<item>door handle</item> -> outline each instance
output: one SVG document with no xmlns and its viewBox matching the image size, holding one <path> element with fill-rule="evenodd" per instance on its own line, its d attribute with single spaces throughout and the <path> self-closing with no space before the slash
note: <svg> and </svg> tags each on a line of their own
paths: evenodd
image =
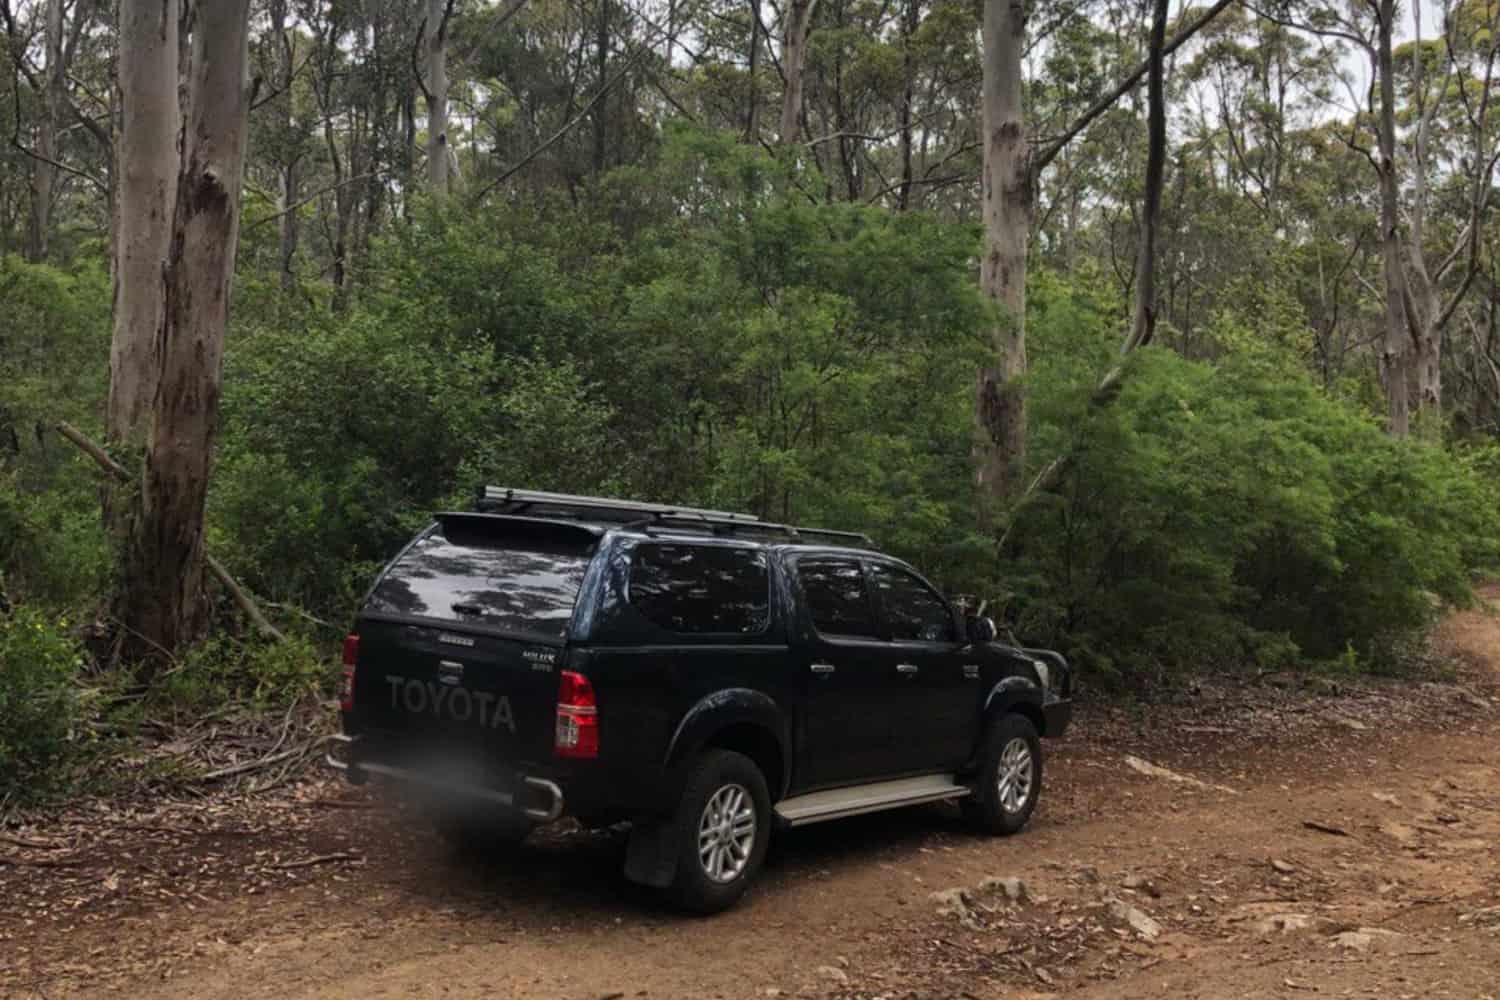
<svg viewBox="0 0 1500 1000">
<path fill-rule="evenodd" d="M 904 675 L 915 675 L 919 670 L 918 665 L 907 663 L 897 664 L 897 671 Z"/>
<path fill-rule="evenodd" d="M 835 670 L 835 665 L 827 663 L 812 663 L 810 667 L 811 672 L 817 675 L 827 675 L 832 674 Z"/>
</svg>

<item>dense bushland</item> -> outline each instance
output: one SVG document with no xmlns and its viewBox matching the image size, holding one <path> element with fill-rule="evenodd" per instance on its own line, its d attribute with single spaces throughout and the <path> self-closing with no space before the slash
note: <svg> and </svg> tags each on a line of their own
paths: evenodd
<svg viewBox="0 0 1500 1000">
<path fill-rule="evenodd" d="M 332 673 L 319 665 L 375 571 L 435 509 L 466 506 L 481 483 L 620 494 L 744 509 L 777 519 L 866 531 L 931 574 L 949 592 L 997 609 L 1018 638 L 1067 650 L 1095 685 L 1147 686 L 1180 671 L 1314 663 L 1391 671 L 1444 604 L 1465 602 L 1473 573 L 1500 563 L 1500 456 L 1493 447 L 1398 442 L 1381 432 L 1366 382 L 1324 388 L 1295 348 L 1308 322 L 1274 276 L 1241 310 L 1225 308 L 1190 350 L 1155 347 L 1134 356 L 1118 400 L 1098 406 L 1093 388 L 1116 358 L 1125 309 L 1114 284 L 1083 269 L 1034 271 L 1029 302 L 1033 465 L 1070 456 L 1062 482 L 1019 511 L 1000 553 L 975 527 L 970 468 L 972 381 L 989 315 L 973 284 L 977 229 L 921 213 L 812 201 L 770 157 L 720 136 L 680 131 L 649 166 L 623 168 L 576 205 L 563 199 L 470 212 L 420 205 L 373 246 L 361 293 L 341 309 L 245 266 L 239 278 L 224 379 L 223 426 L 210 499 L 210 547 L 297 638 L 289 649 L 236 638 L 228 608 L 220 634 L 166 673 L 154 698 L 190 712 L 227 697 L 270 703 L 307 690 Z M 48 427 L 61 417 L 98 432 L 108 353 L 109 282 L 90 259 L 65 272 L 7 257 L 0 268 L 7 307 L 0 318 L 0 585 L 9 606 L 0 627 L 0 796 L 41 788 L 35 778 L 77 749 L 78 680 L 113 560 L 99 519 L 97 470 Z"/>
</svg>

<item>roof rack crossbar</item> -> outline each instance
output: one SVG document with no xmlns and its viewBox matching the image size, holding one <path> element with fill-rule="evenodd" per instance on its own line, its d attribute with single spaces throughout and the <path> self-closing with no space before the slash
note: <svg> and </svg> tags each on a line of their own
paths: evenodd
<svg viewBox="0 0 1500 1000">
<path fill-rule="evenodd" d="M 665 515 L 655 519 L 647 529 L 656 528 L 670 530 L 705 529 L 717 534 L 729 534 L 742 533 L 783 536 L 797 542 L 826 542 L 874 550 L 879 548 L 868 535 L 862 533 L 827 529 L 803 527 L 764 521 L 719 523 Z"/>
<path fill-rule="evenodd" d="M 796 526 L 765 521 L 752 514 L 600 497 L 486 486 L 480 492 L 477 509 L 483 512 L 518 514 L 534 506 L 563 510 L 580 515 L 611 514 L 629 519 L 629 525 L 634 527 L 653 526 L 672 528 L 696 527 L 722 533 L 738 530 L 786 536 L 794 540 L 822 540 L 845 543 L 873 549 L 877 547 L 871 538 L 863 533 Z"/>
</svg>

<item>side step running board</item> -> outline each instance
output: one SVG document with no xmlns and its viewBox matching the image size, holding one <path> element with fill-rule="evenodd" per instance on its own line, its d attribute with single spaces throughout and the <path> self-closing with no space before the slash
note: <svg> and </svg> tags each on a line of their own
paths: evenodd
<svg viewBox="0 0 1500 1000">
<path fill-rule="evenodd" d="M 872 812 L 930 802 L 957 799 L 971 794 L 971 788 L 958 782 L 953 775 L 931 775 L 835 789 L 796 796 L 782 801 L 776 805 L 775 810 L 781 819 L 793 827 Z"/>
</svg>

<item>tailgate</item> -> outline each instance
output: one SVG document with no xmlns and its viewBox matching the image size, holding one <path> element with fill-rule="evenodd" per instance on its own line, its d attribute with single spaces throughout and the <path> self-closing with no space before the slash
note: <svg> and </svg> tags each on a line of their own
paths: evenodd
<svg viewBox="0 0 1500 1000">
<path fill-rule="evenodd" d="M 373 588 L 357 623 L 359 636 L 353 729 L 382 731 L 382 741 L 418 757 L 453 744 L 487 747 L 486 758 L 538 763 L 552 758 L 561 656 L 585 574 L 597 548 L 600 532 L 579 525 L 491 515 L 445 514 L 392 562 Z"/>
<path fill-rule="evenodd" d="M 436 744 L 481 744 L 498 756 L 511 761 L 546 761 L 552 755 L 558 691 L 557 663 L 562 651 L 556 646 L 436 626 L 365 620 L 359 624 L 361 640 L 354 706 L 365 728 L 401 736 L 400 742 L 415 749 Z"/>
</svg>

